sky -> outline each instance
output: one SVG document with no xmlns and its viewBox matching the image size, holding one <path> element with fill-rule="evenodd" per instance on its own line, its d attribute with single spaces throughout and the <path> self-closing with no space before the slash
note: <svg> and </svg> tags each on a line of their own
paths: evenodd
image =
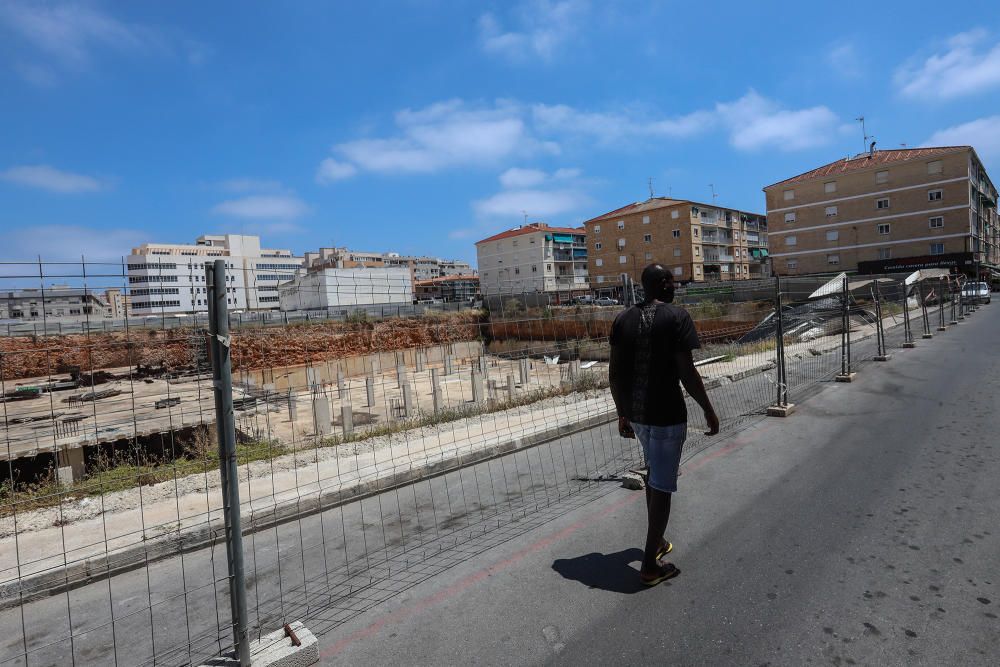
<svg viewBox="0 0 1000 667">
<path fill-rule="evenodd" d="M 190 242 L 204 233 L 259 233 L 265 246 L 302 252 L 328 245 L 475 260 L 475 241 L 528 220 L 568 227 L 653 194 L 708 202 L 764 213 L 764 186 L 864 149 L 860 115 L 880 147 L 971 144 L 1000 183 L 1000 16 L 991 2 L 933 3 L 914 0 L 873 3 L 685 2 L 599 2 L 588 0 L 293 2 L 29 2 L 2 0 L 0 18 L 0 261 L 115 260 L 142 242 Z"/>
</svg>

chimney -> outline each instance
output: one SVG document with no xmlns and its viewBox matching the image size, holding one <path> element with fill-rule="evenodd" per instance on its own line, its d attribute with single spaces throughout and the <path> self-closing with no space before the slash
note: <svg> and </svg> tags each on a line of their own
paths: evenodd
<svg viewBox="0 0 1000 667">
<path fill-rule="evenodd" d="M 872 141 L 869 148 L 869 157 L 873 159 L 874 156 L 876 141 Z"/>
</svg>

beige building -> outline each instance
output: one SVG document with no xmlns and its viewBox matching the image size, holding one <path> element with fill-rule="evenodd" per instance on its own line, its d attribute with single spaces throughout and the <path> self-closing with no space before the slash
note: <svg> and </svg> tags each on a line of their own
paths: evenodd
<svg viewBox="0 0 1000 667">
<path fill-rule="evenodd" d="M 778 276 L 859 270 L 867 274 L 923 268 L 953 268 L 970 274 L 978 263 L 986 274 L 996 269 L 998 260 L 997 193 L 973 148 L 966 146 L 889 150 L 878 150 L 839 160 L 764 188 L 773 270 Z"/>
<path fill-rule="evenodd" d="M 655 197 L 646 201 L 631 204 L 585 222 L 589 249 L 588 269 L 594 289 L 600 291 L 603 285 L 619 284 L 621 274 L 628 274 L 638 283 L 643 268 L 653 262 L 658 262 L 671 270 L 678 282 L 724 281 L 754 279 L 765 275 L 768 240 L 767 219 L 761 215 L 692 201 Z"/>
<path fill-rule="evenodd" d="M 477 242 L 477 261 L 481 289 L 484 296 L 502 294 L 518 294 L 542 292 L 570 295 L 588 290 L 587 238 L 583 228 L 551 227 L 545 223 L 537 222 L 515 227 Z"/>
<path fill-rule="evenodd" d="M 427 256 L 410 256 L 392 252 L 385 253 L 356 251 L 343 247 L 321 248 L 317 251 L 305 253 L 305 263 L 308 271 L 317 271 L 328 268 L 381 268 L 400 267 L 408 269 L 413 282 L 430 280 L 449 275 L 464 275 L 475 273 L 469 263 L 458 260 L 448 260 Z"/>
</svg>

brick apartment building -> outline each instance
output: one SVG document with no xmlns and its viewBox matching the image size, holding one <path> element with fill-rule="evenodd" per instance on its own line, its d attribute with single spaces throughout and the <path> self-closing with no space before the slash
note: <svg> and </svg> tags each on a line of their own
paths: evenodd
<svg viewBox="0 0 1000 667">
<path fill-rule="evenodd" d="M 985 276 L 997 269 L 998 256 L 997 193 L 974 149 L 968 146 L 888 150 L 878 150 L 839 160 L 764 188 L 773 270 L 777 275 L 796 275 L 840 271 L 885 272 L 924 268 L 952 268 L 970 275 L 978 265 Z"/>
<path fill-rule="evenodd" d="M 626 273 L 638 282 L 643 268 L 653 262 L 659 262 L 672 271 L 678 282 L 724 281 L 754 279 L 766 275 L 768 236 L 767 219 L 762 215 L 693 201 L 655 197 L 643 202 L 633 203 L 585 222 L 589 249 L 588 269 L 594 289 L 602 292 L 602 285 L 614 285 L 620 282 L 621 274 Z"/>
</svg>

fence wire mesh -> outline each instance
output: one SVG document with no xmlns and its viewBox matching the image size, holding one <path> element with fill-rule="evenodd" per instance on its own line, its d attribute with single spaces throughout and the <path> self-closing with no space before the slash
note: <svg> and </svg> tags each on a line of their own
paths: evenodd
<svg viewBox="0 0 1000 667">
<path fill-rule="evenodd" d="M 638 446 L 618 436 L 607 376 L 609 330 L 620 307 L 577 298 L 557 304 L 531 293 L 487 299 L 484 308 L 381 304 L 371 289 L 342 285 L 352 307 L 300 312 L 229 313 L 236 460 L 242 522 L 248 633 L 253 640 L 298 619 L 321 635 L 407 588 L 609 489 L 608 481 L 643 464 Z M 0 483 L 0 630 L 0 665 L 196 663 L 233 648 L 231 606 L 207 309 L 135 318 L 127 302 L 133 287 L 125 263 L 40 263 L 2 266 L 6 292 L 18 291 L 18 316 L 0 327 L 0 370 L 5 464 Z M 779 388 L 794 396 L 842 372 L 842 307 L 847 304 L 854 367 L 907 342 L 906 320 L 918 334 L 954 292 L 939 282 L 905 283 L 906 276 L 851 277 L 848 287 L 817 296 L 831 278 L 760 279 L 744 285 L 688 288 L 677 295 L 695 321 L 703 345 L 694 357 L 725 429 L 732 429 L 774 404 Z M 708 447 L 701 411 L 692 403 L 686 460 Z"/>
</svg>

